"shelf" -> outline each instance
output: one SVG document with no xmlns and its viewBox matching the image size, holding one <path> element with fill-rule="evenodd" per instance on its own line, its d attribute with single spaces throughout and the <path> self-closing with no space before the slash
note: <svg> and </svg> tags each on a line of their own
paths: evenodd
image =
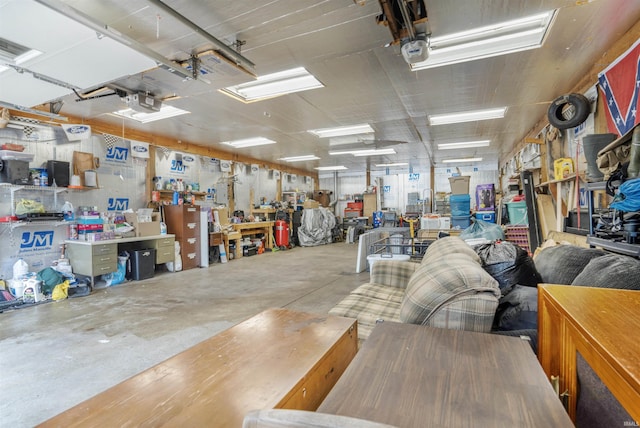
<svg viewBox="0 0 640 428">
<path fill-rule="evenodd" d="M 575 174 L 571 174 L 564 178 L 559 180 L 552 180 L 538 184 L 536 187 L 540 187 L 545 186 L 552 184 L 562 183 L 567 182 L 574 181 L 576 178 L 576 174 L 574 173 Z M 582 180 L 584 178 L 581 176 L 578 177 Z"/>
<path fill-rule="evenodd" d="M 38 186 L 32 185 L 25 185 L 5 183 L 0 183 L 0 187 L 5 187 L 10 189 L 10 191 L 15 192 L 22 190 L 35 191 L 46 191 L 54 193 L 59 193 L 67 191 L 67 187 Z"/>
<path fill-rule="evenodd" d="M 630 256 L 635 257 L 640 257 L 640 245 L 636 244 L 630 244 L 625 242 L 621 242 L 613 241 L 589 235 L 587 238 L 587 244 L 594 246 L 600 247 L 607 250 L 621 254 Z"/>
<path fill-rule="evenodd" d="M 57 227 L 63 225 L 69 225 L 75 222 L 64 221 L 64 220 L 59 221 L 53 220 L 31 221 L 32 222 L 18 220 L 20 221 L 0 222 L 0 225 L 4 225 L 8 226 L 12 229 L 23 227 L 32 226 L 52 226 Z"/>
</svg>

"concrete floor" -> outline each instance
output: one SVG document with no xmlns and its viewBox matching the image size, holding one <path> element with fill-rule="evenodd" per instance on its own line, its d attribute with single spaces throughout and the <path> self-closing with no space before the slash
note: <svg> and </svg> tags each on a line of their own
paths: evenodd
<svg viewBox="0 0 640 428">
<path fill-rule="evenodd" d="M 0 426 L 17 428 L 33 426 L 239 322 L 271 307 L 283 307 L 295 310 L 324 314 L 352 290 L 368 279 L 369 272 L 355 273 L 357 244 L 336 243 L 314 247 L 300 247 L 285 251 L 272 252 L 176 273 L 159 273 L 152 279 L 134 281 L 95 291 L 90 295 L 0 313 L 0 391 Z"/>
</svg>

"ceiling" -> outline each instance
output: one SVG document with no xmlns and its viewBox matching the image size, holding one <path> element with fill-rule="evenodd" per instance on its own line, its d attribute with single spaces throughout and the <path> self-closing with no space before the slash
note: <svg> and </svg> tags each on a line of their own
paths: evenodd
<svg viewBox="0 0 640 428">
<path fill-rule="evenodd" d="M 263 136 L 278 144 L 236 150 L 243 155 L 278 164 L 280 157 L 313 154 L 321 159 L 290 165 L 310 171 L 319 166 L 345 165 L 350 173 L 362 173 L 380 163 L 407 162 L 412 169 L 439 166 L 447 158 L 477 156 L 496 165 L 545 116 L 550 101 L 571 90 L 610 46 L 640 19 L 640 2 L 624 0 L 425 0 L 429 29 L 435 37 L 554 9 L 559 10 L 542 48 L 414 72 L 405 61 L 388 28 L 375 22 L 382 9 L 377 0 L 297 0 L 227 1 L 162 0 L 165 4 L 227 46 L 242 41 L 241 56 L 256 66 L 245 66 L 259 76 L 295 67 L 306 67 L 325 87 L 245 104 L 217 91 L 222 87 L 254 80 L 250 74 L 224 62 L 208 75 L 190 81 L 161 67 L 147 70 L 148 61 L 137 58 L 138 64 L 118 51 L 108 56 L 90 45 L 91 54 L 69 56 L 71 41 L 64 37 L 68 25 L 31 19 L 22 12 L 9 17 L 10 7 L 20 12 L 29 3 L 23 0 L 0 0 L 0 19 L 16 23 L 56 44 L 56 52 L 51 54 L 51 64 L 72 69 L 85 76 L 131 64 L 136 72 L 127 77 L 95 76 L 104 82 L 76 89 L 84 100 L 73 94 L 61 96 L 53 90 L 50 101 L 63 100 L 59 115 L 90 119 L 233 153 L 222 141 Z M 159 7 L 156 0 L 40 0 L 59 9 L 64 8 L 119 33 L 136 47 L 165 59 L 169 63 L 186 61 L 190 55 L 221 48 L 205 36 Z M 315 137 L 306 130 L 367 123 L 375 129 L 375 139 L 407 142 L 393 146 L 396 155 L 367 157 L 329 156 L 329 140 Z M 167 104 L 187 110 L 190 114 L 146 124 L 124 120 L 109 113 L 127 107 L 120 97 L 113 94 L 113 87 L 152 94 Z M 507 106 L 506 118 L 450 125 L 430 126 L 426 115 Z M 483 140 L 491 140 L 490 147 L 439 151 L 437 143 Z M 2 73 L 0 77 L 0 102 L 2 98 L 1 85 L 10 85 Z M 91 92 L 108 84 L 109 90 Z"/>
</svg>

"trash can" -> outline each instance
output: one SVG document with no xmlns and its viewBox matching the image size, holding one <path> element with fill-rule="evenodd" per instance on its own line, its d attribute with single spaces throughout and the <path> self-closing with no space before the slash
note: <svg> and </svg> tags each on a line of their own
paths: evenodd
<svg viewBox="0 0 640 428">
<path fill-rule="evenodd" d="M 155 249 L 143 249 L 141 250 L 135 250 L 131 252 L 128 262 L 127 278 L 134 280 L 141 280 L 151 278 L 154 276 L 155 270 Z"/>
</svg>

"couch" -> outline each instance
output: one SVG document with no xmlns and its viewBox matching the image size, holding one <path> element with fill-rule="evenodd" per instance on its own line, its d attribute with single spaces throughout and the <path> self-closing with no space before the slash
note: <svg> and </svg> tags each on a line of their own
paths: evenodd
<svg viewBox="0 0 640 428">
<path fill-rule="evenodd" d="M 358 319 L 358 340 L 366 340 L 376 323 L 386 321 L 409 323 L 444 328 L 483 332 L 490 332 L 501 294 L 498 282 L 482 268 L 480 256 L 459 237 L 445 237 L 434 242 L 427 249 L 420 263 L 405 261 L 377 261 L 371 270 L 370 281 L 358 287 L 328 312 L 329 314 Z"/>
</svg>

